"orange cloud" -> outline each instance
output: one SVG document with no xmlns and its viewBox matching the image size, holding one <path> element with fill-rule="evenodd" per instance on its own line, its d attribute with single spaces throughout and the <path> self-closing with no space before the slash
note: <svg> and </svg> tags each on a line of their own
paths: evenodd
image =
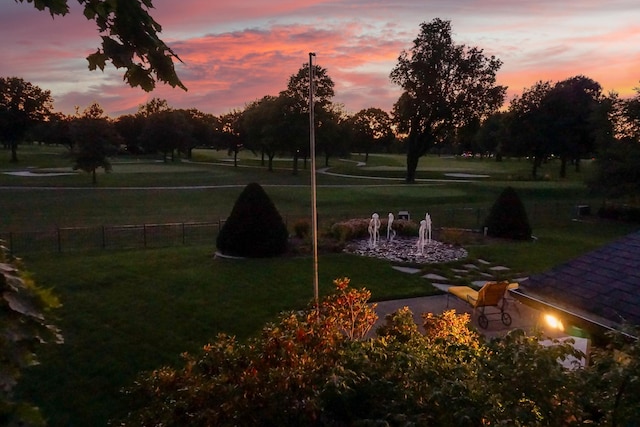
<svg viewBox="0 0 640 427">
<path fill-rule="evenodd" d="M 402 49 L 409 48 L 418 33 L 420 23 L 438 16 L 452 21 L 454 42 L 483 48 L 485 53 L 498 56 L 504 63 L 498 74 L 498 83 L 509 86 L 509 95 L 519 93 L 539 80 L 556 81 L 580 74 L 593 78 L 607 90 L 616 90 L 623 96 L 631 95 L 638 84 L 640 28 L 635 19 L 635 0 L 621 0 L 609 5 L 595 0 L 584 0 L 578 9 L 558 1 L 518 2 L 502 0 L 459 0 L 432 3 L 427 10 L 422 0 L 409 0 L 398 3 L 361 0 L 251 0 L 232 2 L 213 2 L 209 0 L 186 0 L 179 2 L 157 2 L 151 13 L 163 28 L 162 36 L 185 62 L 175 65 L 189 92 L 160 85 L 152 94 L 129 88 L 122 81 L 122 71 L 109 68 L 103 72 L 89 72 L 84 57 L 100 44 L 94 23 L 83 18 L 76 1 L 71 15 L 55 20 L 26 3 L 5 2 L 0 5 L 0 55 L 3 59 L 2 74 L 22 77 L 52 91 L 58 111 L 72 112 L 75 105 L 85 107 L 96 100 L 112 115 L 136 111 L 138 106 L 154 97 L 165 98 L 175 108 L 195 108 L 214 114 L 222 114 L 266 95 L 274 95 L 286 88 L 287 80 L 307 62 L 309 50 L 316 52 L 316 63 L 325 68 L 335 83 L 336 100 L 352 112 L 375 106 L 389 111 L 401 92 L 388 78 Z"/>
</svg>

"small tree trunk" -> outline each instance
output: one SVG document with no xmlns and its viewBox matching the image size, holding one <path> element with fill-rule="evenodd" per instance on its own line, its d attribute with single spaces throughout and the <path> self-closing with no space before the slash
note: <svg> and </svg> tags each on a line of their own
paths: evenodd
<svg viewBox="0 0 640 427">
<path fill-rule="evenodd" d="M 561 178 L 566 178 L 566 172 L 567 158 L 564 156 L 561 157 L 560 177 Z"/>
<path fill-rule="evenodd" d="M 11 153 L 11 158 L 10 162 L 15 163 L 17 163 L 18 162 L 17 151 L 18 142 L 17 141 L 13 141 L 10 143 Z"/>
<path fill-rule="evenodd" d="M 273 159 L 275 155 L 275 153 L 273 154 L 268 154 L 268 170 L 269 172 L 273 172 Z"/>
<path fill-rule="evenodd" d="M 413 183 L 415 182 L 415 178 L 417 167 L 418 161 L 418 157 L 408 155 L 407 158 L 407 167 L 406 182 L 409 183 Z"/>
<path fill-rule="evenodd" d="M 542 161 L 541 160 L 538 156 L 534 156 L 533 162 L 532 173 L 532 177 L 533 179 L 537 179 L 537 173 L 539 166 L 540 166 Z"/>
<path fill-rule="evenodd" d="M 292 174 L 295 176 L 299 175 L 298 174 L 298 156 L 299 154 L 297 150 L 294 152 L 293 159 L 293 169 Z"/>
<path fill-rule="evenodd" d="M 427 149 L 425 147 L 421 142 L 419 136 L 415 134 L 410 134 L 407 143 L 407 166 L 406 183 L 414 183 L 416 179 L 416 173 L 419 160 L 422 155 L 426 153 Z"/>
</svg>

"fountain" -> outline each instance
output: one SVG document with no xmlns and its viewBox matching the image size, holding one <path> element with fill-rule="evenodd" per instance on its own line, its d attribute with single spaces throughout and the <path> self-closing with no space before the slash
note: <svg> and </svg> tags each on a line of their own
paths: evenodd
<svg viewBox="0 0 640 427">
<path fill-rule="evenodd" d="M 345 252 L 353 253 L 358 255 L 385 259 L 393 262 L 410 263 L 417 264 L 447 262 L 467 257 L 467 251 L 460 247 L 437 241 L 432 239 L 432 220 L 430 214 L 426 214 L 420 225 L 417 244 L 415 237 L 399 236 L 393 228 L 394 216 L 391 212 L 388 217 L 387 228 L 387 239 L 380 242 L 379 229 L 381 225 L 378 213 L 374 213 L 369 221 L 368 229 L 369 239 L 360 239 L 349 242 L 345 248 Z"/>
</svg>

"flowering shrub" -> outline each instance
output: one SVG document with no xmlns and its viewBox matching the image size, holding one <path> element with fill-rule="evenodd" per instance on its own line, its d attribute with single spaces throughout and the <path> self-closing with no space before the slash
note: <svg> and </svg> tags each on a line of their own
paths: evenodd
<svg viewBox="0 0 640 427">
<path fill-rule="evenodd" d="M 469 328 L 472 319 L 468 313 L 456 314 L 455 310 L 447 310 L 438 316 L 431 313 L 422 313 L 423 326 L 425 330 L 425 335 L 430 341 L 443 340 L 449 343 L 455 343 L 477 348 L 479 347 L 480 338 L 478 334 Z"/>
<path fill-rule="evenodd" d="M 410 237 L 414 236 L 418 236 L 419 229 L 419 225 L 413 221 L 409 220 L 405 220 L 399 219 L 401 220 L 395 220 L 392 225 L 393 228 L 399 236 L 408 236 Z M 386 220 L 382 229 L 386 230 Z"/>
<path fill-rule="evenodd" d="M 571 370 L 557 362 L 569 356 L 580 356 L 569 343 L 558 341 L 552 346 L 540 346 L 538 335 L 528 336 L 522 331 L 513 331 L 504 337 L 486 341 L 468 328 L 469 316 L 448 311 L 440 315 L 423 314 L 425 333 L 420 332 L 409 309 L 405 307 L 386 317 L 386 323 L 371 337 L 367 334 L 376 319 L 373 305 L 368 304 L 369 291 L 351 288 L 347 277 L 335 280 L 336 290 L 320 302 L 300 312 L 283 313 L 277 322 L 265 326 L 259 336 L 243 344 L 232 337 L 220 335 L 197 355 L 184 354 L 184 367 L 177 369 L 164 367 L 142 376 L 127 392 L 136 409 L 119 426 L 236 426 L 240 425 L 317 426 L 374 425 L 493 426 L 498 425 L 523 426 L 636 425 L 640 404 L 638 382 L 640 345 L 636 340 L 625 353 L 628 357 L 620 361 L 609 352 L 598 355 L 594 368 Z"/>
<path fill-rule="evenodd" d="M 439 240 L 453 245 L 461 245 L 465 243 L 463 230 L 454 228 L 441 228 L 439 235 Z"/>
<path fill-rule="evenodd" d="M 598 210 L 598 216 L 601 218 L 638 223 L 640 223 L 640 207 L 624 204 L 616 204 L 609 202 L 604 202 Z"/>
<path fill-rule="evenodd" d="M 283 313 L 278 322 L 266 325 L 259 336 L 245 344 L 238 343 L 235 338 L 223 334 L 218 336 L 215 342 L 205 345 L 200 355 L 183 354 L 185 366 L 180 370 L 164 367 L 142 377 L 127 393 L 133 399 L 141 403 L 141 409 L 132 414 L 124 425 L 284 425 L 308 425 L 317 423 L 323 411 L 320 394 L 333 370 L 341 365 L 340 361 L 350 342 L 362 339 L 377 320 L 373 305 L 366 304 L 371 294 L 365 289 L 358 290 L 350 287 L 348 278 L 334 280 L 337 290 L 318 305 L 312 304 L 306 311 Z"/>
<path fill-rule="evenodd" d="M 405 306 L 393 313 L 389 314 L 385 317 L 385 323 L 376 330 L 376 331 L 379 336 L 392 337 L 397 340 L 403 341 L 407 341 L 421 335 L 413 318 L 413 314 L 409 308 Z"/>
<path fill-rule="evenodd" d="M 310 237 L 311 233 L 311 225 L 309 221 L 305 219 L 300 219 L 295 222 L 293 226 L 294 235 L 298 238 L 302 239 Z"/>
<path fill-rule="evenodd" d="M 377 316 L 375 312 L 376 304 L 368 304 L 371 294 L 365 287 L 359 290 L 349 287 L 350 282 L 349 278 L 344 277 L 334 280 L 337 291 L 325 299 L 320 306 L 320 317 L 326 323 L 329 328 L 340 330 L 349 340 L 358 340 L 364 338 L 377 320 Z"/>
<path fill-rule="evenodd" d="M 368 236 L 368 230 L 369 220 L 367 219 L 357 218 L 359 219 L 352 219 L 336 223 L 331 226 L 328 233 L 330 237 L 334 238 L 343 243 L 358 238 L 362 238 Z"/>
</svg>

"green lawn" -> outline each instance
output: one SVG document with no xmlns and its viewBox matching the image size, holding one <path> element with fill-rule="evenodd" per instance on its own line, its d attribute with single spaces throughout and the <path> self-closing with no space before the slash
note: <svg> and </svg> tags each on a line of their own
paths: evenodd
<svg viewBox="0 0 640 427">
<path fill-rule="evenodd" d="M 282 311 L 304 308 L 313 299 L 312 263 L 310 258 L 239 260 L 212 259 L 212 246 L 141 251 L 106 252 L 28 257 L 26 261 L 37 282 L 54 288 L 64 305 L 57 314 L 66 340 L 64 345 L 43 348 L 40 366 L 30 369 L 25 376 L 21 393 L 38 403 L 51 418 L 51 425 L 104 425 L 108 418 L 123 415 L 126 406 L 121 402 L 120 388 L 132 383 L 137 372 L 176 363 L 182 351 L 195 351 L 222 331 L 243 339 L 257 333 L 262 326 Z M 327 255 L 320 259 L 319 279 L 321 295 L 331 290 L 333 278 L 348 276 L 354 285 L 368 287 L 378 299 L 430 294 L 436 291 L 418 276 L 407 276 L 391 268 L 387 262 L 348 255 Z"/>
<path fill-rule="evenodd" d="M 97 186 L 93 186 L 87 174 L 47 176 L 42 172 L 70 172 L 70 160 L 65 157 L 63 148 L 32 146 L 28 145 L 19 149 L 20 162 L 14 165 L 0 156 L 0 189 L 3 201 L 3 211 L 10 214 L 0 216 L 0 233 L 51 229 L 57 227 L 70 227 L 175 222 L 214 222 L 227 217 L 239 193 L 247 183 L 257 182 L 263 185 L 282 215 L 293 219 L 310 216 L 310 171 L 301 168 L 297 176 L 292 175 L 290 160 L 277 161 L 279 167 L 271 173 L 259 165 L 259 158 L 248 152 L 241 153 L 240 166 L 235 169 L 224 151 L 195 150 L 193 162 L 181 161 L 165 163 L 152 158 L 114 158 L 112 174 L 99 173 Z M 399 155 L 371 155 L 367 166 L 363 168 L 353 161 L 332 160 L 328 172 L 353 175 L 349 177 L 318 173 L 317 178 L 318 215 L 321 225 L 328 226 L 337 219 L 370 216 L 372 212 L 396 212 L 406 209 L 416 215 L 429 211 L 437 224 L 445 224 L 451 217 L 458 218 L 451 225 L 472 227 L 479 225 L 476 217 L 463 219 L 449 210 L 481 207 L 487 210 L 506 185 L 514 186 L 535 215 L 533 204 L 563 203 L 563 217 L 571 215 L 571 206 L 577 203 L 599 204 L 600 200 L 588 193 L 582 182 L 583 174 L 570 173 L 566 180 L 527 181 L 519 178 L 529 173 L 528 161 L 513 159 L 498 163 L 491 159 L 471 159 L 424 157 L 419 164 L 421 172 L 436 180 L 407 184 L 403 183 L 404 159 Z M 446 177 L 445 172 L 462 172 L 470 174 L 489 174 L 489 178 L 465 179 Z M 14 176 L 5 173 L 30 170 L 36 176 Z M 363 175 L 373 176 L 379 179 L 356 178 Z M 546 168 L 555 170 L 558 164 L 549 164 Z M 389 175 L 396 175 L 396 180 L 385 179 Z M 354 155 L 355 160 L 364 160 L 363 156 Z M 588 163 L 582 167 L 588 173 Z"/>
<path fill-rule="evenodd" d="M 129 251 L 55 254 L 30 256 L 25 259 L 37 282 L 54 290 L 64 304 L 56 313 L 66 344 L 42 347 L 41 365 L 27 370 L 20 387 L 20 396 L 38 403 L 49 418 L 52 426 L 98 426 L 125 413 L 127 406 L 120 389 L 132 383 L 139 372 L 178 363 L 180 354 L 185 351 L 193 352 L 222 332 L 244 339 L 256 334 L 265 323 L 273 319 L 282 311 L 304 308 L 313 298 L 312 263 L 309 257 L 274 259 L 242 260 L 212 259 L 213 246 Z M 574 222 L 560 227 L 541 229 L 537 241 L 468 246 L 470 256 L 509 266 L 514 271 L 529 273 L 539 272 L 633 230 L 633 226 L 613 223 L 593 224 Z M 353 285 L 371 290 L 373 301 L 427 295 L 437 292 L 419 275 L 406 275 L 395 270 L 385 261 L 344 254 L 322 255 L 319 261 L 320 296 L 331 290 L 333 278 L 350 277 Z M 426 267 L 423 272 L 445 274 L 453 265 Z"/>
<path fill-rule="evenodd" d="M 237 261 L 213 259 L 214 241 L 210 245 L 140 250 L 23 254 L 28 268 L 41 286 L 53 288 L 64 305 L 56 314 L 66 340 L 64 345 L 43 347 L 40 365 L 26 371 L 19 391 L 21 396 L 40 405 L 53 426 L 99 426 L 125 413 L 127 406 L 119 390 L 133 381 L 137 372 L 179 362 L 182 351 L 195 351 L 221 331 L 244 339 L 258 333 L 262 326 L 282 311 L 302 308 L 312 299 L 312 261 L 308 257 Z M 404 158 L 397 155 L 371 155 L 365 168 L 352 161 L 331 160 L 331 172 L 358 176 L 373 175 L 375 179 L 318 174 L 318 209 L 321 228 L 340 218 L 368 217 L 372 214 L 409 210 L 416 219 L 430 212 L 436 228 L 444 226 L 478 227 L 494 200 L 506 185 L 514 186 L 525 203 L 537 240 L 525 243 L 497 243 L 467 246 L 470 256 L 506 265 L 522 273 L 540 272 L 634 230 L 638 226 L 596 221 L 573 221 L 573 207 L 580 203 L 591 203 L 595 209 L 601 201 L 587 192 L 580 175 L 572 171 L 566 180 L 554 179 L 558 164 L 544 166 L 550 177 L 537 182 L 523 179 L 529 172 L 529 162 L 514 159 L 499 163 L 492 160 L 426 157 L 420 161 L 419 179 L 437 179 L 409 185 L 398 179 L 403 176 Z M 37 172 L 70 170 L 61 148 L 20 146 L 18 166 L 0 158 L 0 202 L 4 214 L 0 218 L 0 234 L 59 227 L 202 221 L 215 221 L 226 218 L 242 188 L 251 181 L 261 183 L 282 215 L 291 221 L 310 216 L 309 171 L 301 168 L 298 176 L 292 176 L 290 159 L 276 161 L 276 170 L 269 173 L 251 153 L 241 152 L 239 167 L 235 169 L 224 151 L 196 150 L 193 162 L 161 163 L 152 158 L 114 160 L 113 174 L 99 174 L 97 187 L 92 186 L 88 175 L 19 177 L 2 173 L 28 169 Z M 354 286 L 371 289 L 374 301 L 431 294 L 435 290 L 418 276 L 406 275 L 393 270 L 388 262 L 344 254 L 321 255 L 319 266 L 321 294 L 329 292 L 336 277 L 349 276 Z M 447 173 L 486 174 L 490 177 L 442 182 Z M 353 156 L 352 160 L 363 161 L 365 156 Z M 435 272 L 448 266 L 433 266 Z"/>
</svg>

